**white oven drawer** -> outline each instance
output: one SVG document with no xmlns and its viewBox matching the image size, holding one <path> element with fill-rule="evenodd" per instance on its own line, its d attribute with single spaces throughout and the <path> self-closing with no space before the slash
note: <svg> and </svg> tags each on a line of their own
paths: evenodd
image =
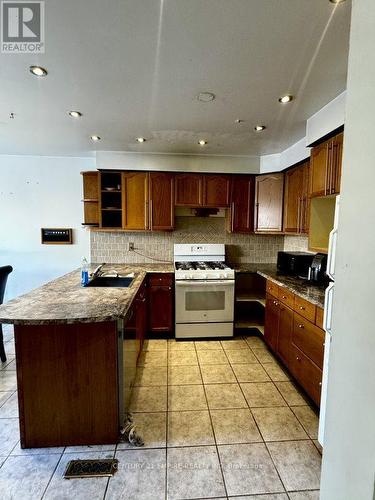
<svg viewBox="0 0 375 500">
<path fill-rule="evenodd" d="M 219 280 L 217 281 L 176 281 L 175 293 L 176 307 L 176 323 L 186 323 L 225 322 L 229 322 L 233 321 L 234 313 L 234 280 Z"/>
</svg>

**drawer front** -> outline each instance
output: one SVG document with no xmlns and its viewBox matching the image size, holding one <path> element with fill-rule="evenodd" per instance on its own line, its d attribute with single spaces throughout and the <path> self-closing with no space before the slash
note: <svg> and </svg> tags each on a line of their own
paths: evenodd
<svg viewBox="0 0 375 500">
<path fill-rule="evenodd" d="M 283 287 L 279 287 L 279 294 L 278 296 L 279 300 L 289 307 L 294 308 L 295 297 L 294 293 L 287 289 Z"/>
<path fill-rule="evenodd" d="M 324 347 L 324 342 L 325 338 L 324 331 L 319 328 L 315 325 L 311 323 L 301 316 L 295 313 L 294 314 L 294 321 L 292 337 L 292 342 L 308 357 L 320 368 L 322 369 L 323 365 Z"/>
<path fill-rule="evenodd" d="M 319 328 L 323 329 L 323 321 L 324 309 L 319 307 L 316 307 L 316 324 Z"/>
<path fill-rule="evenodd" d="M 293 344 L 291 346 L 291 356 L 292 358 L 290 368 L 293 375 L 311 398 L 319 407 L 320 405 L 322 375 L 322 370 L 319 368 Z"/>
<path fill-rule="evenodd" d="M 266 287 L 266 292 L 270 294 L 277 298 L 278 298 L 279 288 L 279 286 L 270 280 L 267 280 Z"/>
<path fill-rule="evenodd" d="M 310 321 L 310 322 L 315 323 L 316 307 L 315 305 L 300 297 L 296 295 L 295 297 L 294 310 L 299 314 Z"/>
<path fill-rule="evenodd" d="M 173 274 L 169 273 L 154 273 L 150 274 L 149 279 L 150 286 L 172 286 L 173 284 L 174 279 Z"/>
</svg>

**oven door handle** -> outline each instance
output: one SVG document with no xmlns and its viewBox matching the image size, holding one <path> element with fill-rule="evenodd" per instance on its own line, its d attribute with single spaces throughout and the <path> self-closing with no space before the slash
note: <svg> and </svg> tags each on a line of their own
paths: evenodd
<svg viewBox="0 0 375 500">
<path fill-rule="evenodd" d="M 180 280 L 182 281 L 176 280 L 176 286 L 181 287 L 191 286 L 195 286 L 218 285 L 233 286 L 235 282 L 235 280 L 217 280 L 219 281 L 207 280 L 202 281 L 200 280 Z"/>
</svg>

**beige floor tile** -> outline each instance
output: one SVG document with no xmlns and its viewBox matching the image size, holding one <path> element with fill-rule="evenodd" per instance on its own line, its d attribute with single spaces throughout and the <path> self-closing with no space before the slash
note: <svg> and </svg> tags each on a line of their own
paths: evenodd
<svg viewBox="0 0 375 500">
<path fill-rule="evenodd" d="M 247 495 L 245 496 L 227 497 L 231 500 L 283 500 L 288 500 L 288 495 L 285 493 L 275 493 L 277 494 Z"/>
<path fill-rule="evenodd" d="M 248 347 L 247 343 L 242 339 L 235 339 L 231 340 L 227 340 L 221 341 L 222 347 L 226 350 L 230 350 L 247 349 Z"/>
<path fill-rule="evenodd" d="M 253 363 L 251 364 L 233 364 L 232 367 L 234 371 L 237 378 L 238 382 L 262 382 L 271 381 L 261 364 L 257 363 Z"/>
<path fill-rule="evenodd" d="M 17 390 L 17 385 L 16 372 L 14 371 L 1 370 L 0 373 L 0 391 L 3 392 L 13 391 Z"/>
<path fill-rule="evenodd" d="M 168 385 L 183 385 L 202 384 L 202 380 L 200 371 L 200 367 L 197 365 L 188 366 L 182 365 L 183 366 L 177 365 L 179 366 L 170 366 L 168 369 Z"/>
<path fill-rule="evenodd" d="M 286 370 L 285 370 L 276 362 L 272 363 L 264 363 L 263 366 L 265 370 L 271 379 L 271 380 L 275 382 L 278 381 L 290 381 L 290 378 L 291 379 Z"/>
<path fill-rule="evenodd" d="M 168 365 L 171 366 L 183 365 L 187 366 L 194 365 L 198 365 L 198 361 L 197 356 L 195 351 L 189 350 L 176 350 L 168 352 Z"/>
<path fill-rule="evenodd" d="M 202 376 L 204 384 L 232 383 L 237 383 L 236 378 L 230 365 L 228 364 L 223 364 L 221 365 L 201 365 Z"/>
<path fill-rule="evenodd" d="M 158 387 L 134 387 L 130 404 L 130 411 L 139 412 L 161 412 L 167 410 L 167 386 L 162 386 Z"/>
<path fill-rule="evenodd" d="M 276 359 L 271 353 L 271 352 L 262 348 L 252 348 L 252 351 L 255 355 L 259 362 L 264 363 L 271 363 L 276 361 Z"/>
<path fill-rule="evenodd" d="M 250 407 L 269 407 L 286 406 L 286 403 L 275 386 L 272 382 L 262 382 L 258 383 L 240 383 L 243 392 Z"/>
<path fill-rule="evenodd" d="M 134 413 L 133 416 L 136 427 L 137 433 L 141 436 L 144 441 L 144 448 L 160 448 L 166 446 L 166 432 L 167 412 L 158 412 L 156 413 Z M 133 445 L 127 442 L 117 444 L 117 450 L 130 448 L 134 449 Z"/>
<path fill-rule="evenodd" d="M 10 368 L 16 370 L 15 361 L 15 356 L 11 355 L 7 355 L 7 359 L 5 362 L 1 362 L 0 360 L 0 370 L 2 370 L 9 369 L 9 365 L 13 366 Z"/>
<path fill-rule="evenodd" d="M 0 408 L 14 393 L 15 395 L 15 391 L 3 391 L 5 392 L 0 392 Z"/>
<path fill-rule="evenodd" d="M 228 350 L 227 349 L 226 354 L 231 364 L 257 363 L 258 363 L 258 361 L 252 352 L 249 348 L 245 348 L 247 349 Z"/>
<path fill-rule="evenodd" d="M 263 443 L 249 444 L 223 445 L 218 447 L 220 459 L 222 464 L 225 482 L 227 490 L 229 496 L 236 495 L 246 495 L 268 493 L 283 492 L 284 489 L 266 447 Z"/>
<path fill-rule="evenodd" d="M 320 485 L 321 456 L 311 441 L 290 441 L 286 442 L 282 442 L 268 443 L 267 445 L 278 471 L 287 491 L 294 491 L 310 489 L 319 489 Z"/>
<path fill-rule="evenodd" d="M 168 339 L 168 350 L 171 351 L 180 351 L 191 350 L 195 351 L 195 345 L 194 341 L 178 341 L 174 339 L 170 339 L 169 341 Z"/>
<path fill-rule="evenodd" d="M 135 382 L 135 386 L 162 386 L 167 384 L 167 367 L 148 365 L 140 367 L 137 368 Z"/>
<path fill-rule="evenodd" d="M 313 440 L 313 442 L 317 449 L 320 454 L 321 456 L 323 452 L 323 449 L 321 445 L 318 441 L 319 440 Z"/>
<path fill-rule="evenodd" d="M 317 415 L 312 408 L 306 405 L 307 406 L 301 406 L 291 407 L 291 409 L 294 413 L 300 422 L 311 439 L 317 439 L 318 435 L 319 419 Z"/>
<path fill-rule="evenodd" d="M 312 490 L 308 491 L 302 491 L 289 493 L 289 496 L 290 500 L 319 500 L 320 494 L 319 490 Z"/>
<path fill-rule="evenodd" d="M 149 351 L 145 352 L 142 352 L 139 357 L 138 360 L 138 365 L 141 366 L 167 366 L 167 351 Z"/>
<path fill-rule="evenodd" d="M 12 394 L 10 398 L 6 400 L 4 404 L 0 407 L 0 418 L 18 418 L 19 413 L 18 410 L 18 397 L 17 392 L 16 392 Z M 2 392 L 1 394 L 0 392 L 0 398 L 1 396 Z"/>
<path fill-rule="evenodd" d="M 305 405 L 307 402 L 307 400 L 302 393 L 293 383 L 288 381 L 282 382 L 275 382 L 275 384 L 288 404 L 292 406 L 296 405 Z"/>
<path fill-rule="evenodd" d="M 197 351 L 202 350 L 221 350 L 222 348 L 220 341 L 216 341 L 212 340 L 206 341 L 200 340 L 202 341 L 196 341 L 195 344 Z"/>
<path fill-rule="evenodd" d="M 182 386 L 169 386 L 168 393 L 168 407 L 169 411 L 199 410 L 203 410 L 207 409 L 207 404 L 205 395 L 204 390 L 202 385 L 186 385 Z"/>
<path fill-rule="evenodd" d="M 262 438 L 259 432 L 254 419 L 249 409 L 237 409 L 215 410 L 210 411 L 217 444 L 249 443 L 256 442 L 261 442 Z"/>
<path fill-rule="evenodd" d="M 201 365 L 208 364 L 214 365 L 221 364 L 228 364 L 228 360 L 223 350 L 202 350 L 197 352 L 199 362 Z"/>
<path fill-rule="evenodd" d="M 163 350 L 161 351 L 167 350 L 167 347 L 168 343 L 166 339 L 146 339 L 143 344 L 143 351 L 158 351 Z"/>
<path fill-rule="evenodd" d="M 117 451 L 115 456 L 119 461 L 120 466 L 118 472 L 109 480 L 106 498 L 112 500 L 123 500 L 127 499 L 146 500 L 165 500 L 166 494 L 165 490 L 166 484 L 165 480 L 166 472 L 165 474 L 166 449 L 133 449 L 131 450 L 121 450 Z"/>
<path fill-rule="evenodd" d="M 19 423 L 17 418 L 5 418 L 0 420 L 0 456 L 7 456 L 12 450 L 20 439 L 19 430 Z"/>
<path fill-rule="evenodd" d="M 209 412 L 206 410 L 203 411 L 168 412 L 168 447 L 205 445 L 214 445 L 215 443 Z"/>
<path fill-rule="evenodd" d="M 173 448 L 168 449 L 167 478 L 168 500 L 221 497 L 226 495 L 221 473 L 216 447 L 212 446 Z"/>
<path fill-rule="evenodd" d="M 267 347 L 263 339 L 257 336 L 244 336 L 244 339 L 250 348 L 267 349 Z"/>
<path fill-rule="evenodd" d="M 307 439 L 308 437 L 301 425 L 291 410 L 287 407 L 275 407 L 271 408 L 253 408 L 252 412 L 262 435 L 265 441 L 281 441 L 303 439 Z"/>
<path fill-rule="evenodd" d="M 212 385 L 206 385 L 205 388 L 209 408 L 212 409 L 240 408 L 246 408 L 247 406 L 246 402 L 243 396 L 238 384 L 214 384 Z"/>
</svg>

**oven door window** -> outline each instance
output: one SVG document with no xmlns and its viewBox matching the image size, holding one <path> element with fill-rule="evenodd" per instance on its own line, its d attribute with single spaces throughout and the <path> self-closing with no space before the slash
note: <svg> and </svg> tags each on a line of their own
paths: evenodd
<svg viewBox="0 0 375 500">
<path fill-rule="evenodd" d="M 225 291 L 187 291 L 185 294 L 185 311 L 221 311 L 225 310 Z"/>
</svg>

